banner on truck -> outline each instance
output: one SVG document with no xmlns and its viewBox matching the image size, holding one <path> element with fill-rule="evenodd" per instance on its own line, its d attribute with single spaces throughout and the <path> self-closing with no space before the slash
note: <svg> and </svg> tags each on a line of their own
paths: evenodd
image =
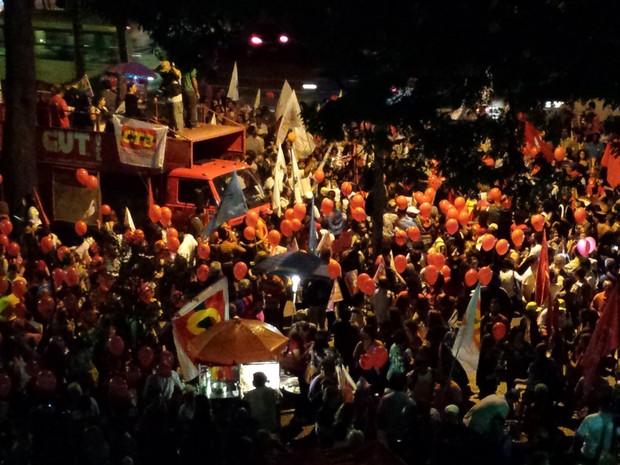
<svg viewBox="0 0 620 465">
<path fill-rule="evenodd" d="M 164 162 L 166 143 L 166 138 L 168 127 L 129 118 L 125 118 L 114 115 L 113 120 L 116 139 L 120 161 L 125 164 L 146 168 L 161 169 Z"/>
</svg>

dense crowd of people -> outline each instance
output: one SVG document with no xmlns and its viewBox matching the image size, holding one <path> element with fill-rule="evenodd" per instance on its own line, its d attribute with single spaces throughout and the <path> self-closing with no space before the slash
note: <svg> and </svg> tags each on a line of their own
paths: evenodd
<svg viewBox="0 0 620 465">
<path fill-rule="evenodd" d="M 237 228 L 221 225 L 209 238 L 200 238 L 208 220 L 198 213 L 185 231 L 155 220 L 132 232 L 106 205 L 98 228 L 89 228 L 77 245 L 67 248 L 49 228 L 32 198 L 16 238 L 7 204 L 1 204 L 0 357 L 0 460 L 6 464 L 71 463 L 89 464 L 174 463 L 277 463 L 308 443 L 325 449 L 351 447 L 378 440 L 409 464 L 494 463 L 554 463 L 573 458 L 579 463 L 601 463 L 616 453 L 618 397 L 615 387 L 616 361 L 608 344 L 591 379 L 585 379 L 583 360 L 599 320 L 608 310 L 617 314 L 618 248 L 620 197 L 610 175 L 615 152 L 615 135 L 604 134 L 593 107 L 566 119 L 566 130 L 552 160 L 545 160 L 529 147 L 525 156 L 535 171 L 566 172 L 572 181 L 535 205 L 513 206 L 499 183 L 467 197 L 453 191 L 429 160 L 423 180 L 405 176 L 413 141 L 395 131 L 390 159 L 385 168 L 387 206 L 383 214 L 382 248 L 376 251 L 370 234 L 374 196 L 364 186 L 364 170 L 373 160 L 362 125 L 351 124 L 343 141 L 320 142 L 312 152 L 298 159 L 300 176 L 307 179 L 313 193 L 295 204 L 296 177 L 289 167 L 279 205 Z M 178 372 L 170 320 L 184 303 L 224 275 L 230 282 L 230 315 L 262 319 L 282 329 L 290 339 L 280 364 L 299 379 L 300 394 L 288 399 L 296 407 L 292 419 L 284 427 L 276 420 L 282 400 L 259 373 L 254 378 L 255 389 L 238 403 L 212 402 Z M 247 163 L 257 171 L 269 199 L 273 190 L 277 157 L 275 119 L 269 106 L 254 110 L 227 100 L 219 91 L 208 105 L 247 127 Z M 332 276 L 304 280 L 294 315 L 285 312 L 293 295 L 289 278 L 251 270 L 263 259 L 286 251 L 315 249 Z M 477 282 L 482 283 L 479 360 L 476 372 L 467 372 L 450 350 Z M 548 254 L 548 280 L 544 300 L 538 299 L 539 263 Z M 289 136 L 284 143 L 288 167 L 295 138 Z M 182 112 L 176 107 L 172 114 L 182 128 Z M 310 424 L 313 434 L 294 440 Z M 235 264 L 247 264 L 240 274 Z"/>
</svg>

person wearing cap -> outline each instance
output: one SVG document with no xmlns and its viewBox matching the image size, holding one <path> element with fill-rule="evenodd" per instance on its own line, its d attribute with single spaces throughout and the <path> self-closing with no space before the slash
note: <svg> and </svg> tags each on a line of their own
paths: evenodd
<svg viewBox="0 0 620 465">
<path fill-rule="evenodd" d="M 251 417 L 258 422 L 261 429 L 265 429 L 273 433 L 279 432 L 280 426 L 280 400 L 281 396 L 280 392 L 266 385 L 268 381 L 267 377 L 264 373 L 259 371 L 253 374 L 253 386 L 255 387 L 244 396 L 244 399 L 249 405 Z"/>
<path fill-rule="evenodd" d="M 181 72 L 175 68 L 174 64 L 167 60 L 161 60 L 159 66 L 154 70 L 159 73 L 162 79 L 162 83 L 160 89 L 166 99 L 166 105 L 168 112 L 168 123 L 171 128 L 178 132 L 184 130 L 183 105 L 183 88 L 180 82 L 181 76 Z"/>
</svg>

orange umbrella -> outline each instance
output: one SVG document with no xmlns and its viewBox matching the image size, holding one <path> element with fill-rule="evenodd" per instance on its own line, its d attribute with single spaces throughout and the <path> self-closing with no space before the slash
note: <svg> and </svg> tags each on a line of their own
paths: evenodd
<svg viewBox="0 0 620 465">
<path fill-rule="evenodd" d="M 201 334 L 191 340 L 188 345 L 189 354 L 200 361 L 217 365 L 235 365 L 244 363 L 260 361 L 275 360 L 289 340 L 279 330 L 272 326 L 257 320 L 241 319 L 235 316 L 233 319 L 219 323 L 207 329 Z"/>
</svg>

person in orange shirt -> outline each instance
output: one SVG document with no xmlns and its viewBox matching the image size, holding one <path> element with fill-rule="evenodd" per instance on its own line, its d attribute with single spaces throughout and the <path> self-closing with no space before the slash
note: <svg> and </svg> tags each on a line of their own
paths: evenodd
<svg viewBox="0 0 620 465">
<path fill-rule="evenodd" d="M 603 291 L 596 294 L 592 300 L 591 305 L 591 309 L 597 312 L 600 316 L 602 313 L 606 304 L 608 296 L 611 291 L 613 284 L 610 280 L 605 280 L 603 284 Z"/>
</svg>

